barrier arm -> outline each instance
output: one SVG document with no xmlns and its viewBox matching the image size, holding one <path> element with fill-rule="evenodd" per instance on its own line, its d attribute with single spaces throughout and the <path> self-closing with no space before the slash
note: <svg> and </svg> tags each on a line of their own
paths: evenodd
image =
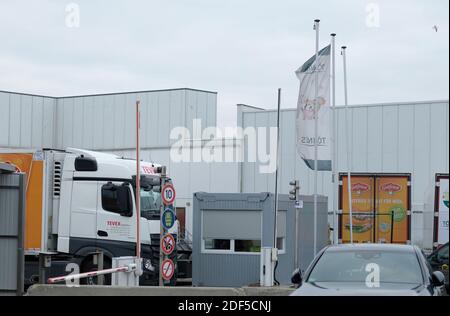
<svg viewBox="0 0 450 316">
<path fill-rule="evenodd" d="M 77 274 L 73 274 L 65 276 L 57 277 L 53 278 L 49 278 L 48 281 L 49 284 L 53 284 L 62 282 L 69 281 L 77 280 L 89 277 L 109 274 L 121 272 L 125 272 L 130 273 L 136 270 L 137 266 L 136 264 L 129 264 L 131 265 L 121 267 L 102 270 L 83 273 Z"/>
</svg>

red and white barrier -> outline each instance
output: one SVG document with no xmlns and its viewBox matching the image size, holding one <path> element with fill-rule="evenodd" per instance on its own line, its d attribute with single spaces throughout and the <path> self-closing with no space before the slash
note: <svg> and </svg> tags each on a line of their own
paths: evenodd
<svg viewBox="0 0 450 316">
<path fill-rule="evenodd" d="M 102 270 L 83 273 L 77 274 L 73 274 L 65 276 L 60 277 L 50 278 L 48 279 L 48 283 L 51 284 L 69 281 L 77 280 L 89 277 L 109 274 L 121 272 L 125 272 L 129 273 L 135 271 L 137 266 L 135 265 L 137 264 L 129 264 L 131 265 L 115 268 Z"/>
</svg>

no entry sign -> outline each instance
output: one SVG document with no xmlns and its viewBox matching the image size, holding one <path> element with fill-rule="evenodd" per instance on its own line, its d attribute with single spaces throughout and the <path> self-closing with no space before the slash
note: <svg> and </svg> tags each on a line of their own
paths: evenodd
<svg viewBox="0 0 450 316">
<path fill-rule="evenodd" d="M 169 255 L 172 254 L 175 248 L 175 241 L 174 237 L 170 234 L 166 234 L 161 240 L 161 247 L 162 251 L 165 255 Z"/>
<path fill-rule="evenodd" d="M 176 194 L 173 185 L 169 184 L 168 184 L 164 186 L 162 190 L 162 199 L 164 204 L 166 205 L 170 205 L 174 203 Z"/>
<path fill-rule="evenodd" d="M 175 267 L 173 261 L 169 259 L 167 259 L 162 263 L 161 272 L 162 278 L 167 281 L 169 281 L 171 280 L 173 276 L 175 271 Z"/>
</svg>

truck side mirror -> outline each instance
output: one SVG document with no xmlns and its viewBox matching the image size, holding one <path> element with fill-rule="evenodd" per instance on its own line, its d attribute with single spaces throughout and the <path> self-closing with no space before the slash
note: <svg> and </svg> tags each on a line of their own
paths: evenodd
<svg viewBox="0 0 450 316">
<path fill-rule="evenodd" d="M 132 211 L 133 211 L 131 195 L 129 188 L 127 184 L 122 184 L 121 186 L 117 187 L 117 189 L 118 203 L 121 211 L 120 215 L 128 217 L 131 217 L 133 213 Z"/>
</svg>

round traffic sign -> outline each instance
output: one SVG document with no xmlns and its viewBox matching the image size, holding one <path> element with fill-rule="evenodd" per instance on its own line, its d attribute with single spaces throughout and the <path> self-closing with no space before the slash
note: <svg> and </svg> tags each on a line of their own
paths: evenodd
<svg viewBox="0 0 450 316">
<path fill-rule="evenodd" d="M 174 188 L 172 184 L 168 184 L 164 186 L 162 190 L 162 200 L 165 205 L 169 205 L 174 203 L 175 199 L 176 193 Z"/>
<path fill-rule="evenodd" d="M 164 228 L 168 230 L 172 228 L 175 224 L 175 220 L 176 220 L 175 214 L 172 209 L 168 208 L 163 212 L 162 217 L 162 224 Z"/>
<path fill-rule="evenodd" d="M 169 281 L 171 280 L 174 274 L 175 270 L 175 266 L 172 260 L 168 259 L 167 259 L 163 261 L 161 269 L 161 273 L 162 277 L 164 280 Z"/>
<path fill-rule="evenodd" d="M 161 247 L 162 251 L 165 255 L 169 255 L 173 253 L 175 249 L 175 245 L 176 245 L 174 237 L 170 234 L 168 234 L 164 236 L 161 241 Z"/>
</svg>

